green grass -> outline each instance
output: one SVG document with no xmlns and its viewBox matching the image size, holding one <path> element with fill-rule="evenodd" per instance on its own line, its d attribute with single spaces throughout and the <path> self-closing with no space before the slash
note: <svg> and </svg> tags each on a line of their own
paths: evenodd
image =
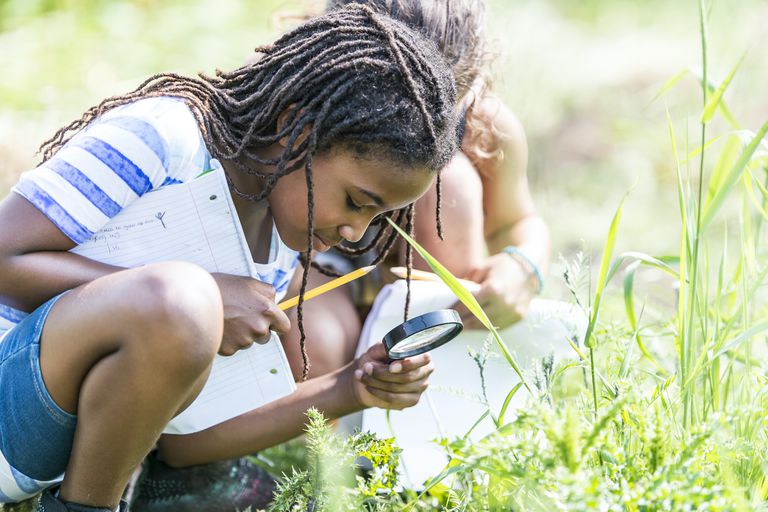
<svg viewBox="0 0 768 512">
<path fill-rule="evenodd" d="M 404 509 L 432 509 L 435 499 L 444 510 L 616 510 L 639 511 L 664 510 L 768 510 L 766 472 L 768 397 L 765 374 L 766 334 L 765 278 L 768 273 L 765 238 L 768 167 L 766 163 L 768 122 L 755 131 L 744 130 L 723 101 L 727 87 L 738 78 L 739 60 L 719 84 L 710 85 L 708 69 L 708 8 L 702 1 L 699 6 L 702 61 L 700 106 L 692 128 L 690 119 L 683 119 L 683 133 L 669 111 L 667 128 L 676 178 L 679 218 L 678 255 L 658 257 L 635 251 L 612 255 L 621 231 L 619 223 L 628 198 L 620 200 L 609 228 L 593 289 L 578 288 L 581 273 L 592 274 L 587 259 L 569 263 L 566 282 L 590 319 L 582 340 L 572 340 L 576 360 L 555 365 L 543 360 L 536 395 L 493 433 L 478 442 L 469 443 L 466 436 L 441 441 L 450 461 L 422 493 L 408 499 Z M 640 267 L 675 278 L 677 303 L 663 309 L 644 299 L 635 285 Z M 710 141 L 707 134 L 717 115 L 729 128 Z M 380 510 L 399 510 L 402 495 L 396 496 Z M 622 290 L 611 287 L 611 280 L 624 274 Z M 430 262 L 436 273 L 451 281 L 437 262 Z M 679 84 L 664 89 L 662 97 Z"/>
</svg>

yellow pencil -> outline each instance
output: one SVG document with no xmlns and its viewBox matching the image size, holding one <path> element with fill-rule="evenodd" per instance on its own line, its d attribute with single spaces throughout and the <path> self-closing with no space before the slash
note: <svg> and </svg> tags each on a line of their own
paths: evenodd
<svg viewBox="0 0 768 512">
<path fill-rule="evenodd" d="M 366 274 L 375 268 L 375 264 L 357 269 L 349 273 L 312 289 L 305 292 L 304 301 L 310 299 L 356 279 Z M 278 304 L 278 306 L 281 310 L 285 310 L 297 305 L 299 300 L 299 295 Z"/>
<path fill-rule="evenodd" d="M 433 273 L 417 269 L 412 269 L 411 278 L 412 280 L 431 281 L 436 281 L 441 282 L 440 277 Z M 391 267 L 390 270 L 397 278 L 405 279 L 407 275 L 407 267 Z M 457 280 L 465 287 L 471 289 L 477 288 L 478 284 L 477 282 L 461 279 Z"/>
</svg>

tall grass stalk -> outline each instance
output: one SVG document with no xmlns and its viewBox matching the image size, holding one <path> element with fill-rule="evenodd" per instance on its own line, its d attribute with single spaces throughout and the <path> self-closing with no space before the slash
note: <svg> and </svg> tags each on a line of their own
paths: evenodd
<svg viewBox="0 0 768 512">
<path fill-rule="evenodd" d="M 742 131 L 728 137 L 707 182 L 705 178 L 706 150 L 711 141 L 707 141 L 707 126 L 712 120 L 716 111 L 721 111 L 731 127 L 736 126 L 723 109 L 723 95 L 743 60 L 743 55 L 716 89 L 709 83 L 707 53 L 707 11 L 704 0 L 699 0 L 702 70 L 702 113 L 700 117 L 700 145 L 697 150 L 698 164 L 695 198 L 690 194 L 691 176 L 683 177 L 677 152 L 674 133 L 670 120 L 670 136 L 676 161 L 681 223 L 680 265 L 677 330 L 683 430 L 704 420 L 711 414 L 721 410 L 728 399 L 724 392 L 733 390 L 731 359 L 743 359 L 746 378 L 741 385 L 748 385 L 753 369 L 751 343 L 732 330 L 740 325 L 749 333 L 753 313 L 749 305 L 765 275 L 760 269 L 757 256 L 759 235 L 755 233 L 748 204 L 755 204 L 760 226 L 766 213 L 763 207 L 766 195 L 759 180 L 753 180 L 749 169 L 762 140 L 768 132 L 768 121 L 746 142 Z M 743 199 L 739 217 L 740 236 L 739 241 L 740 255 L 731 278 L 727 278 L 727 228 L 716 267 L 711 269 L 707 233 L 718 214 L 738 183 L 742 184 Z M 734 335 L 743 345 L 743 350 L 720 351 L 724 345 L 732 343 Z M 723 297 L 741 297 L 740 307 L 735 308 Z M 722 356 L 729 357 L 728 373 L 723 377 Z M 753 181 L 764 196 L 761 204 L 755 196 Z M 749 280 L 758 277 L 754 287 Z M 716 281 L 712 282 L 712 269 L 716 275 Z"/>
<path fill-rule="evenodd" d="M 618 228 L 621 218 L 625 201 L 627 196 L 625 195 L 622 199 L 612 219 L 608 234 L 601 259 L 601 263 L 596 286 L 594 298 L 587 328 L 584 338 L 584 343 L 589 349 L 590 370 L 592 386 L 593 404 L 593 413 L 596 421 L 598 414 L 598 406 L 596 379 L 595 358 L 595 352 L 596 342 L 593 334 L 597 321 L 604 290 L 607 283 L 611 267 L 611 260 L 618 232 Z"/>
<path fill-rule="evenodd" d="M 703 199 L 705 152 L 703 148 L 699 156 L 698 191 L 698 198 L 695 204 L 696 219 L 693 234 L 691 259 L 684 283 L 688 287 L 680 289 L 682 297 L 682 290 L 688 289 L 687 319 L 681 345 L 682 355 L 680 366 L 682 382 L 687 383 L 687 371 L 690 367 L 693 354 L 696 349 L 694 341 L 694 324 L 699 308 L 697 289 L 699 280 L 699 267 L 698 262 L 701 243 L 701 219 Z M 704 84 L 708 83 L 707 48 L 707 27 L 704 0 L 699 0 L 699 13 L 702 59 L 702 75 Z M 683 389 L 683 428 L 688 425 L 691 414 L 691 389 L 689 385 L 685 385 Z M 701 148 L 706 144 L 706 128 L 707 122 L 702 115 L 701 123 Z M 707 108 L 707 86 L 702 88 L 703 94 L 703 109 Z M 699 316 L 706 323 L 707 314 Z"/>
</svg>

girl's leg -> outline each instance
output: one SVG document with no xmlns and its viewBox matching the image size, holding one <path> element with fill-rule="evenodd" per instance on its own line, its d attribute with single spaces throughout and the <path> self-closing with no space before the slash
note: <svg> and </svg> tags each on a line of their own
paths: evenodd
<svg viewBox="0 0 768 512">
<path fill-rule="evenodd" d="M 225 511 L 263 508 L 271 501 L 274 481 L 245 457 L 218 462 L 182 467 L 169 452 L 163 441 L 170 439 L 175 451 L 186 453 L 196 450 L 197 442 L 195 436 L 174 436 L 165 437 L 158 443 L 160 456 L 148 460 L 138 483 L 134 505 L 148 512 L 184 512 L 196 510 Z M 353 359 L 361 325 L 348 288 L 340 287 L 304 304 L 304 323 L 307 334 L 307 350 L 311 364 L 310 376 L 318 376 L 341 367 Z M 295 379 L 300 381 L 302 374 L 302 362 L 296 313 L 296 307 L 287 312 L 292 324 L 291 334 L 281 337 Z M 308 289 L 332 279 L 311 269 Z M 299 292 L 301 273 L 299 268 L 286 296 L 291 298 Z M 187 442 L 189 447 L 181 448 Z"/>
<path fill-rule="evenodd" d="M 223 317 L 220 293 L 212 277 L 200 268 L 186 263 L 163 263 L 120 272 L 101 278 L 68 293 L 55 304 L 44 326 L 41 342 L 40 364 L 46 387 L 56 403 L 66 411 L 78 415 L 72 450 L 61 491 L 61 499 L 88 505 L 115 507 L 133 471 L 153 446 L 167 422 L 194 399 L 204 383 L 211 362 L 219 346 L 223 330 Z"/>
</svg>

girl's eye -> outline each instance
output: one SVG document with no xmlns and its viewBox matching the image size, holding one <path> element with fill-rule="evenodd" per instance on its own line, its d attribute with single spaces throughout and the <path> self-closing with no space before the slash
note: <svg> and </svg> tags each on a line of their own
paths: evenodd
<svg viewBox="0 0 768 512">
<path fill-rule="evenodd" d="M 351 197 L 351 196 L 347 195 L 347 201 L 346 199 L 347 207 L 352 211 L 357 212 L 361 211 L 362 207 L 356 204 Z"/>
</svg>

